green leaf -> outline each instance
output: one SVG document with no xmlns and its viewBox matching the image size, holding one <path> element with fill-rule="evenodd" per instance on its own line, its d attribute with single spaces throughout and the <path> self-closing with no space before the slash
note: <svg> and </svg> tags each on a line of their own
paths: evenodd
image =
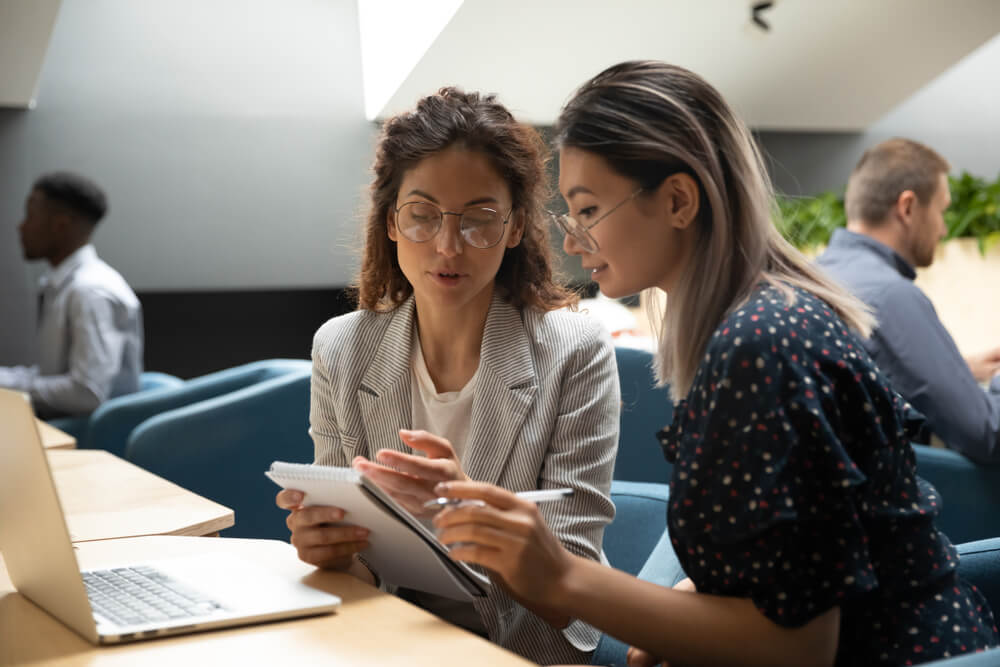
<svg viewBox="0 0 1000 667">
<path fill-rule="evenodd" d="M 988 234 L 980 240 L 980 251 L 985 256 L 991 249 L 1000 245 L 1000 231 L 996 231 Z"/>
<path fill-rule="evenodd" d="M 963 171 L 958 177 L 949 177 L 952 205 L 945 213 L 945 220 L 948 231 L 947 238 L 977 238 L 980 251 L 984 253 L 1000 241 L 1000 175 L 991 182 Z M 829 191 L 813 196 L 800 197 L 778 196 L 775 214 L 775 224 L 781 234 L 793 245 L 805 251 L 827 243 L 834 230 L 846 224 L 842 192 Z"/>
</svg>

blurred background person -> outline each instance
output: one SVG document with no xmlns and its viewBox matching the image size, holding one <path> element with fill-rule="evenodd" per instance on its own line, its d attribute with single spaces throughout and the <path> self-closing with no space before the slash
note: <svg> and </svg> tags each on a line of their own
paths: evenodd
<svg viewBox="0 0 1000 667">
<path fill-rule="evenodd" d="M 25 218 L 18 228 L 25 260 L 45 260 L 50 267 L 41 279 L 38 301 L 37 364 L 30 366 L 0 367 L 0 386 L 28 392 L 37 415 L 44 418 L 90 413 L 108 398 L 137 391 L 142 370 L 143 340 L 142 313 L 139 299 L 121 275 L 98 257 L 90 237 L 108 209 L 105 193 L 92 181 L 76 173 L 58 172 L 41 176 L 34 184 L 25 204 Z"/>
<path fill-rule="evenodd" d="M 845 199 L 847 228 L 835 230 L 828 247 L 817 263 L 874 310 L 879 324 L 864 344 L 876 363 L 891 378 L 894 388 L 927 418 L 929 428 L 948 446 L 982 463 L 1000 459 L 1000 376 L 1000 348 L 964 359 L 926 294 L 914 284 L 916 269 L 931 266 L 937 244 L 948 234 L 943 215 L 951 203 L 948 179 L 949 163 L 931 148 L 909 139 L 893 138 L 866 150 L 849 178 Z M 985 392 L 977 383 L 990 383 Z"/>
</svg>

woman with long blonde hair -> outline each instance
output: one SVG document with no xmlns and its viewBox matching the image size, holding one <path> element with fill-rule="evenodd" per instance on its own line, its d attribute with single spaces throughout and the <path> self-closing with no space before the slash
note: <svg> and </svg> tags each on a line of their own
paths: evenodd
<svg viewBox="0 0 1000 667">
<path fill-rule="evenodd" d="M 560 190 L 571 212 L 557 220 L 566 233 L 564 249 L 578 256 L 606 295 L 616 297 L 655 287 L 667 292 L 656 367 L 676 401 L 673 423 L 659 435 L 667 457 L 674 462 L 668 517 L 669 538 L 688 578 L 671 590 L 573 556 L 555 541 L 535 507 L 494 486 L 464 482 L 441 483 L 436 491 L 451 497 L 486 501 L 446 511 L 435 519 L 442 541 L 454 545 L 452 556 L 494 570 L 516 594 L 585 621 L 632 644 L 630 662 L 713 665 L 906 665 L 997 645 L 997 631 L 984 597 L 956 575 L 957 555 L 952 543 L 933 526 L 939 502 L 933 489 L 916 476 L 914 455 L 903 427 L 903 404 L 859 343 L 873 326 L 870 314 L 781 239 L 772 223 L 773 195 L 760 155 L 748 130 L 713 87 L 688 70 L 657 62 L 630 62 L 611 67 L 583 85 L 564 108 L 556 128 L 560 155 Z"/>
</svg>

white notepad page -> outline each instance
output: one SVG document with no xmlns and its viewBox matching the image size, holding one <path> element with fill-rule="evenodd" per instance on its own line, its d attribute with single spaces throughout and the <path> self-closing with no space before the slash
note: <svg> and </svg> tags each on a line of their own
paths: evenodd
<svg viewBox="0 0 1000 667">
<path fill-rule="evenodd" d="M 488 578 L 447 555 L 447 550 L 425 526 L 360 473 L 352 469 L 275 461 L 266 475 L 285 489 L 294 489 L 304 492 L 303 506 L 335 506 L 346 510 L 344 523 L 362 526 L 370 531 L 368 539 L 370 546 L 361 553 L 385 582 L 431 593 L 458 600 L 470 601 L 475 597 L 485 595 L 490 585 Z"/>
</svg>

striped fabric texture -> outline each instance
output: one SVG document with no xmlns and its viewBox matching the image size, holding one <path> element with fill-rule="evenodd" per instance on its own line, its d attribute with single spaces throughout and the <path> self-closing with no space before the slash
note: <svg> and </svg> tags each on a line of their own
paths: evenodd
<svg viewBox="0 0 1000 667">
<path fill-rule="evenodd" d="M 539 506 L 546 522 L 570 552 L 595 560 L 604 560 L 601 547 L 604 528 L 614 516 L 610 488 L 618 439 L 620 392 L 611 338 L 599 323 L 586 314 L 563 311 L 518 310 L 495 293 L 487 318 L 464 468 L 471 479 L 493 483 L 513 491 L 566 487 L 575 489 L 571 498 Z M 398 429 L 411 427 L 410 356 L 415 318 L 413 297 L 389 313 L 358 311 L 329 320 L 314 337 L 310 425 L 317 464 L 347 466 L 356 454 L 371 458 L 382 448 L 410 452 L 398 437 Z M 596 629 L 577 621 L 560 632 L 494 587 L 488 598 L 474 602 L 492 641 L 539 663 L 587 662 L 600 636 Z"/>
</svg>

